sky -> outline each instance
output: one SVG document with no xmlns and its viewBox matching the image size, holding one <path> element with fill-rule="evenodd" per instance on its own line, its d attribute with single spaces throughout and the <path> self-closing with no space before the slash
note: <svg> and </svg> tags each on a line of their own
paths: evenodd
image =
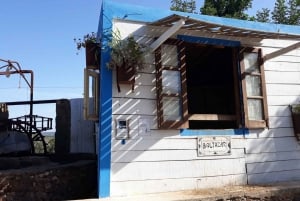
<svg viewBox="0 0 300 201">
<path fill-rule="evenodd" d="M 102 0 L 0 0 L 0 59 L 11 60 L 19 62 L 23 70 L 33 70 L 34 74 L 34 100 L 44 100 L 66 98 L 83 98 L 83 70 L 85 66 L 85 62 L 84 51 L 77 52 L 73 38 L 80 38 L 84 35 L 91 32 L 97 32 Z M 0 76 L 0 102 L 21 101 L 26 101 L 30 100 L 29 93 L 29 89 L 24 81 L 17 75 L 11 75 L 10 77 Z M 112 1 L 165 9 L 169 9 L 171 0 L 112 0 Z M 55 117 L 55 105 L 34 105 L 34 114 L 49 117 Z M 266 8 L 273 9 L 275 0 L 253 0 L 252 5 L 253 9 L 249 11 L 249 15 L 255 15 L 257 9 Z M 9 107 L 10 118 L 29 114 L 29 106 L 13 106 Z M 204 0 L 196 0 L 197 12 L 202 5 Z M 0 63 L 0 67 L 6 64 Z"/>
</svg>

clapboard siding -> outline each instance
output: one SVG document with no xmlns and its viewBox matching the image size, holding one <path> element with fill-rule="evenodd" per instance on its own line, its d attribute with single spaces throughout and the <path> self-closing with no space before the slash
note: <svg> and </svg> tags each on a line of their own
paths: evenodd
<svg viewBox="0 0 300 201">
<path fill-rule="evenodd" d="M 298 142 L 296 141 L 295 137 L 283 137 L 281 138 L 265 138 L 251 139 L 247 139 L 246 153 L 259 153 L 274 152 L 293 151 L 300 151 L 300 147 Z"/>
<path fill-rule="evenodd" d="M 266 88 L 268 97 L 272 98 L 272 96 L 299 96 L 300 92 L 300 85 L 296 84 L 281 84 L 275 83 L 269 84 L 271 83 L 267 84 L 266 83 Z"/>
<path fill-rule="evenodd" d="M 288 72 L 300 72 L 300 61 L 296 62 L 276 62 L 271 60 L 265 63 L 264 66 L 265 71 Z"/>
<path fill-rule="evenodd" d="M 289 171 L 273 172 L 264 173 L 256 174 L 248 174 L 248 184 L 254 185 L 255 184 L 264 184 L 277 182 L 292 181 L 296 181 L 300 180 L 300 170 L 287 170 Z"/>
<path fill-rule="evenodd" d="M 270 71 L 266 71 L 265 74 L 265 80 L 267 84 L 271 83 L 282 84 L 295 84 L 299 85 L 300 83 L 300 71 L 298 72 L 286 72 Z"/>
<path fill-rule="evenodd" d="M 270 95 L 272 96 L 268 96 L 268 105 L 270 106 L 274 105 L 275 106 L 282 106 L 282 105 L 286 106 L 291 104 L 295 104 L 300 102 L 300 96 L 294 95 L 287 95 L 283 96 L 275 95 Z"/>
<path fill-rule="evenodd" d="M 246 163 L 250 164 L 253 163 L 259 163 L 270 162 L 279 161 L 296 160 L 300 160 L 300 155 L 298 151 L 291 151 L 279 152 L 279 151 L 277 152 L 261 153 L 247 154 Z"/>
<path fill-rule="evenodd" d="M 112 181 L 144 180 L 151 179 L 164 179 L 187 178 L 195 178 L 199 177 L 210 176 L 242 174 L 246 173 L 245 166 L 245 158 L 238 158 L 236 159 L 229 159 L 207 160 L 199 160 L 177 161 L 166 161 L 148 162 L 126 163 L 112 163 L 112 172 L 113 176 Z"/>
<path fill-rule="evenodd" d="M 274 161 L 268 161 L 256 163 L 248 163 L 247 166 L 247 171 L 249 174 L 264 173 L 273 172 L 277 172 L 291 170 L 300 170 L 300 160 L 294 159 L 290 160 Z"/>
<path fill-rule="evenodd" d="M 194 189 L 213 188 L 226 186 L 239 185 L 245 185 L 247 181 L 247 177 L 246 174 L 240 174 L 238 175 L 231 175 L 212 177 L 190 178 L 170 179 L 150 180 L 136 181 L 132 181 L 112 182 L 111 184 L 112 190 L 112 194 L 116 196 L 120 196 L 128 194 L 134 194 L 153 193 L 171 191 L 189 190 Z M 184 196 L 179 198 L 184 199 Z M 179 199 L 177 197 L 173 199 Z"/>
<path fill-rule="evenodd" d="M 121 92 L 117 91 L 115 72 L 113 72 L 112 126 L 111 191 L 112 195 L 121 195 L 162 192 L 201 188 L 220 187 L 227 185 L 236 185 L 258 183 L 265 181 L 283 181 L 292 178 L 288 173 L 300 173 L 300 147 L 294 136 L 290 112 L 288 105 L 300 101 L 300 62 L 299 49 L 293 51 L 267 61 L 265 65 L 265 72 L 270 128 L 251 130 L 248 136 L 231 136 L 231 143 L 232 153 L 228 155 L 199 157 L 197 153 L 197 136 L 180 136 L 180 130 L 160 130 L 157 126 L 157 106 L 155 66 L 154 53 L 148 53 L 145 57 L 145 68 L 139 71 L 136 76 L 136 80 L 133 92 L 130 85 L 121 85 Z M 128 22 L 118 21 L 117 27 L 124 38 L 136 31 L 135 38 L 141 43 L 150 44 L 167 29 L 160 27 L 133 25 L 127 26 Z M 262 47 L 264 56 L 296 42 L 293 41 L 256 40 L 257 39 L 241 39 L 243 45 Z M 130 138 L 125 140 L 114 139 L 116 118 L 129 120 L 129 132 Z M 150 126 L 150 131 L 146 133 L 139 131 L 139 121 L 146 118 Z M 201 33 L 201 37 L 213 37 L 206 33 L 191 31 L 179 31 L 178 34 L 197 36 Z M 240 38 L 218 36 L 218 38 L 230 40 L 240 40 Z M 272 178 L 277 172 L 280 176 L 276 179 Z"/>
<path fill-rule="evenodd" d="M 267 129 L 264 129 L 250 130 L 250 133 L 244 137 L 248 139 L 250 138 L 254 139 L 265 138 L 271 138 L 288 137 L 293 137 L 294 135 L 294 133 L 293 128 L 271 128 Z"/>
<path fill-rule="evenodd" d="M 176 161 L 199 160 L 205 160 L 212 159 L 212 157 L 207 156 L 203 156 L 199 157 L 197 154 L 197 150 L 196 149 L 192 150 L 185 150 L 179 149 L 177 150 L 154 150 L 138 151 L 134 151 L 130 150 L 126 151 L 122 150 L 123 151 L 113 151 L 112 154 L 112 162 L 115 163 L 119 163 L 140 162 L 144 162 L 165 161 Z M 244 149 L 232 149 L 232 151 L 230 155 L 218 156 L 214 156 L 213 159 L 225 159 L 244 158 L 245 156 Z"/>
</svg>

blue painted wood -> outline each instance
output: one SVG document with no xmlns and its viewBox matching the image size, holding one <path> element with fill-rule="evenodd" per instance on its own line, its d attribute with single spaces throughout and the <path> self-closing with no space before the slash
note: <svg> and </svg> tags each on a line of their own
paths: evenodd
<svg viewBox="0 0 300 201">
<path fill-rule="evenodd" d="M 213 130 L 215 129 L 209 130 L 205 130 L 187 129 L 181 129 L 180 131 L 180 135 L 183 136 L 191 136 L 214 135 L 222 135 L 220 136 L 229 135 L 245 135 L 249 134 L 249 129 L 243 128 L 241 129 L 227 129 Z"/>
<path fill-rule="evenodd" d="M 109 61 L 110 57 L 109 51 L 106 49 L 102 49 L 101 52 L 100 77 L 100 84 L 99 119 L 99 133 L 98 168 L 98 197 L 101 198 L 110 196 L 110 183 L 111 161 L 111 136 L 112 108 L 112 71 L 106 67 L 106 63 Z M 112 19 L 105 18 L 104 6 L 102 6 L 99 25 L 98 30 L 98 35 L 101 36 L 101 41 L 102 45 L 107 43 L 109 38 L 103 37 L 107 32 L 111 31 Z M 102 4 L 105 5 L 105 3 Z"/>
<path fill-rule="evenodd" d="M 265 23 L 250 21 L 241 20 L 229 18 L 225 18 L 212 16 L 195 14 L 167 10 L 140 6 L 120 3 L 118 2 L 114 2 L 110 0 L 104 0 L 105 4 L 105 11 L 113 13 L 113 17 L 117 19 L 125 19 L 138 21 L 149 22 L 153 22 L 155 21 L 173 14 L 182 15 L 180 16 L 188 17 L 205 22 L 217 24 L 221 26 L 229 26 L 247 30 L 262 31 L 276 33 L 284 33 L 293 35 L 300 35 L 300 26 L 284 25 L 281 24 Z"/>
<path fill-rule="evenodd" d="M 188 42 L 197 43 L 213 45 L 218 45 L 230 47 L 237 47 L 241 46 L 241 45 L 240 41 L 236 41 L 228 40 L 213 38 L 200 37 L 192 36 L 182 35 L 178 35 L 177 38 L 184 41 Z"/>
</svg>

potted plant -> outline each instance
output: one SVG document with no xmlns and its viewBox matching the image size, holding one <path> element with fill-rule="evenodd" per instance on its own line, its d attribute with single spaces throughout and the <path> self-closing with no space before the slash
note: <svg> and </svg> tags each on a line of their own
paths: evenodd
<svg viewBox="0 0 300 201">
<path fill-rule="evenodd" d="M 290 105 L 291 112 L 293 125 L 294 129 L 294 133 L 298 141 L 300 141 L 300 104 L 293 104 L 295 105 Z"/>
<path fill-rule="evenodd" d="M 116 75 L 118 91 L 120 92 L 120 88 L 119 84 L 132 84 L 132 91 L 134 88 L 135 79 L 135 75 L 138 69 L 142 69 L 144 66 L 144 58 L 145 48 L 141 45 L 135 41 L 134 37 L 130 36 L 123 40 L 121 38 L 119 32 L 114 32 L 112 42 L 110 43 L 111 53 L 111 59 L 107 66 L 111 69 L 116 69 Z"/>
<path fill-rule="evenodd" d="M 92 32 L 85 35 L 84 35 L 82 39 L 80 37 L 79 39 L 75 38 L 74 39 L 75 44 L 76 42 L 76 46 L 77 50 L 82 50 L 80 49 L 85 48 L 86 56 L 86 67 L 89 69 L 95 69 L 99 68 L 100 61 L 99 58 L 99 52 L 100 44 L 95 33 L 93 32 Z"/>
</svg>

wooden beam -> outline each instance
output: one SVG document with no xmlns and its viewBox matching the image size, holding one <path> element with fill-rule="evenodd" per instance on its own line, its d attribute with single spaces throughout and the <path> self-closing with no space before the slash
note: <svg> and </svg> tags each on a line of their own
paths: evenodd
<svg viewBox="0 0 300 201">
<path fill-rule="evenodd" d="M 300 42 L 298 42 L 294 44 L 289 46 L 276 51 L 268 54 L 263 57 L 263 62 L 267 61 L 268 60 L 276 57 L 291 51 L 300 47 Z"/>
<path fill-rule="evenodd" d="M 174 34 L 184 25 L 186 20 L 185 19 L 181 19 L 175 23 L 173 23 L 175 24 L 171 27 L 165 32 L 156 40 L 150 45 L 151 51 L 153 52 L 163 43 Z"/>
<path fill-rule="evenodd" d="M 236 115 L 232 115 L 216 114 L 192 114 L 189 118 L 189 120 L 216 120 L 214 121 L 220 120 L 229 121 L 236 120 Z"/>
</svg>

